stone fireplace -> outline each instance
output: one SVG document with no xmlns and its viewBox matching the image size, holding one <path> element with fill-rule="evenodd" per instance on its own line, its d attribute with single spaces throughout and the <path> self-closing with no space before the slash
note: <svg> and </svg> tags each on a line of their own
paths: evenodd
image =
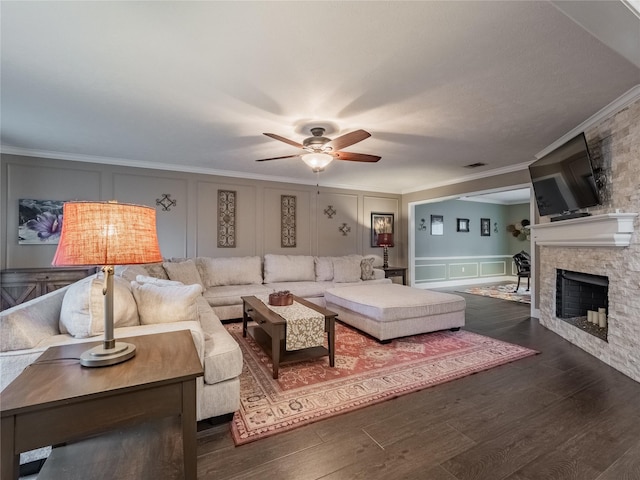
<svg viewBox="0 0 640 480">
<path fill-rule="evenodd" d="M 640 101 L 637 96 L 629 105 L 595 126 L 586 129 L 585 134 L 596 165 L 602 167 L 606 175 L 607 190 L 602 206 L 597 209 L 589 209 L 592 216 L 548 223 L 546 218 L 531 227 L 539 271 L 535 274 L 538 291 L 537 305 L 541 324 L 619 371 L 640 382 L 640 237 L 638 224 L 640 208 L 640 181 L 637 173 L 640 169 Z M 596 310 L 605 306 L 607 315 L 607 328 L 604 338 L 579 328 L 567 321 L 566 315 L 582 314 L 588 309 Z M 582 282 L 580 288 L 589 300 L 571 298 L 563 300 L 557 298 L 558 289 L 572 285 L 574 281 Z M 576 294 L 574 285 L 569 288 Z"/>
<path fill-rule="evenodd" d="M 607 341 L 606 313 L 608 309 L 608 277 L 561 269 L 556 269 L 556 317 L 590 334 Z M 605 318 L 604 324 L 598 320 L 597 324 L 588 320 L 588 311 L 597 312 L 604 310 Z"/>
</svg>

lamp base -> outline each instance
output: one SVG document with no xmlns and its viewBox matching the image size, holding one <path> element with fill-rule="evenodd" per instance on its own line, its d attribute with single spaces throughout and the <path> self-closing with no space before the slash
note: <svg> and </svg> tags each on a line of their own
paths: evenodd
<svg viewBox="0 0 640 480">
<path fill-rule="evenodd" d="M 80 361 L 81 365 L 87 367 L 95 367 L 108 366 L 120 363 L 130 359 L 135 356 L 136 347 L 132 344 L 121 342 L 116 342 L 114 348 L 105 348 L 103 344 L 87 350 L 81 354 Z"/>
</svg>

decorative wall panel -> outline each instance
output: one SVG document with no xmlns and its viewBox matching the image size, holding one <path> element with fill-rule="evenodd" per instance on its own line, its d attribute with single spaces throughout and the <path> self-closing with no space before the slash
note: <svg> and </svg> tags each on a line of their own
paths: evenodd
<svg viewBox="0 0 640 480">
<path fill-rule="evenodd" d="M 236 248 L 236 200 L 237 196 L 236 191 L 224 190 L 218 190 L 218 202 L 217 209 L 218 217 L 217 246 L 221 248 Z"/>
<path fill-rule="evenodd" d="M 286 248 L 294 248 L 297 246 L 296 235 L 296 196 L 288 195 L 281 195 L 281 247 Z"/>
</svg>

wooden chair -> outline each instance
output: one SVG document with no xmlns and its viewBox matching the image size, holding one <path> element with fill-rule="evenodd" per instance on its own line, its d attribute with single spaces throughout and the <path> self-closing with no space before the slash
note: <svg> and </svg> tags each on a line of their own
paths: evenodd
<svg viewBox="0 0 640 480">
<path fill-rule="evenodd" d="M 526 251 L 521 251 L 513 256 L 514 263 L 516 264 L 517 270 L 517 274 L 518 280 L 516 289 L 514 293 L 517 292 L 520 286 L 520 282 L 522 278 L 527 278 L 527 291 L 531 290 L 530 289 L 530 281 L 531 271 L 530 256 Z"/>
</svg>

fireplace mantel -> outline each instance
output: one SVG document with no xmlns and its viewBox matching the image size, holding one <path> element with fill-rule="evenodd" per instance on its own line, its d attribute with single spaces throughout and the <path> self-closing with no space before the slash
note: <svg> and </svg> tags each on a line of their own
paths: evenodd
<svg viewBox="0 0 640 480">
<path fill-rule="evenodd" d="M 535 243 L 544 246 L 575 247 L 629 247 L 634 230 L 634 221 L 638 213 L 608 213 L 535 225 L 531 225 L 532 237 Z"/>
</svg>

